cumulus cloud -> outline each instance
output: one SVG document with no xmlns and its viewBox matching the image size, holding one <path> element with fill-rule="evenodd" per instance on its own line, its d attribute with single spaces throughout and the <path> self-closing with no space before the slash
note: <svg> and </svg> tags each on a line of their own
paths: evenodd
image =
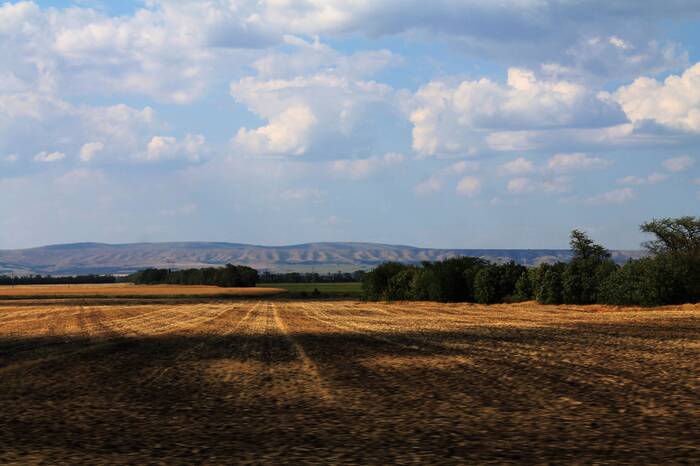
<svg viewBox="0 0 700 466">
<path fill-rule="evenodd" d="M 617 180 L 618 184 L 627 185 L 644 185 L 651 184 L 649 185 L 657 184 L 664 181 L 668 179 L 668 175 L 663 174 L 654 172 L 649 175 L 645 177 L 634 176 L 632 175 L 621 178 Z"/>
<path fill-rule="evenodd" d="M 669 128 L 687 132 L 700 133 L 700 62 L 684 71 L 681 75 L 670 75 L 662 82 L 646 77 L 637 78 L 630 85 L 621 87 L 615 92 L 614 97 L 620 104 L 631 121 L 641 123 L 648 120 Z"/>
<path fill-rule="evenodd" d="M 317 118 L 308 106 L 300 105 L 285 109 L 278 115 L 271 117 L 268 125 L 254 129 L 240 128 L 234 139 L 235 143 L 249 153 L 258 154 L 281 154 L 302 155 L 307 151 L 310 140 L 310 132 L 318 122 Z"/>
<path fill-rule="evenodd" d="M 584 153 L 577 153 L 563 154 L 554 154 L 547 162 L 547 169 L 556 172 L 563 172 L 599 168 L 603 168 L 609 165 L 610 161 L 606 159 L 598 157 L 592 157 Z"/>
<path fill-rule="evenodd" d="M 476 195 L 480 192 L 481 188 L 481 181 L 477 177 L 471 176 L 466 176 L 461 179 L 458 183 L 456 188 L 456 192 L 460 195 L 468 197 L 472 197 Z"/>
<path fill-rule="evenodd" d="M 503 164 L 499 166 L 499 172 L 505 175 L 517 175 L 531 173 L 535 170 L 535 166 L 533 162 L 523 157 L 518 158 L 510 161 Z"/>
<path fill-rule="evenodd" d="M 321 42 L 318 36 L 311 42 L 298 37 L 287 35 L 284 40 L 286 44 L 295 48 L 292 53 L 269 52 L 254 61 L 252 67 L 256 70 L 259 77 L 267 79 L 281 78 L 286 79 L 304 75 L 311 75 L 324 72 L 331 72 L 338 75 L 357 79 L 371 76 L 390 66 L 402 63 L 401 57 L 387 49 L 362 51 L 346 55 Z"/>
<path fill-rule="evenodd" d="M 7 3 L 0 7 L 0 22 L 7 25 L 1 31 L 4 46 L 41 67 L 53 86 L 97 94 L 125 93 L 143 95 L 166 102 L 188 103 L 203 95 L 219 70 L 236 64 L 236 50 L 265 47 L 281 42 L 281 31 L 261 22 L 255 2 L 209 2 L 187 1 L 177 3 L 150 1 L 130 15 L 108 16 L 96 10 L 78 7 L 61 9 L 40 8 L 31 2 Z"/>
<path fill-rule="evenodd" d="M 538 79 L 532 71 L 518 68 L 509 68 L 506 85 L 501 85 L 485 77 L 476 81 L 464 81 L 455 85 L 442 81 L 433 81 L 418 90 L 413 99 L 410 120 L 414 126 L 413 133 L 413 149 L 421 155 L 434 155 L 439 153 L 474 152 L 486 147 L 511 150 L 521 147 L 507 138 L 522 137 L 518 132 L 548 129 L 605 127 L 624 122 L 625 118 L 618 105 L 607 96 L 593 91 L 578 83 L 564 80 L 548 79 Z"/>
<path fill-rule="evenodd" d="M 642 74 L 656 74 L 669 70 L 681 68 L 687 65 L 688 55 L 678 44 L 648 40 L 642 36 L 624 38 L 614 35 L 606 35 L 581 36 L 577 42 L 569 47 L 560 58 L 561 63 L 546 63 L 542 68 L 543 72 L 555 76 L 601 81 L 612 78 L 621 79 L 635 78 Z"/>
<path fill-rule="evenodd" d="M 101 152 L 104 148 L 104 144 L 100 142 L 90 142 L 85 144 L 81 147 L 79 155 L 81 160 L 87 162 L 91 161 L 97 153 Z"/>
<path fill-rule="evenodd" d="M 402 154 L 392 153 L 388 153 L 381 157 L 372 157 L 360 159 L 343 159 L 332 161 L 330 165 L 331 171 L 341 176 L 356 179 L 363 179 L 368 177 L 379 170 L 383 169 L 403 163 L 405 158 Z"/>
<path fill-rule="evenodd" d="M 84 185 L 88 183 L 102 183 L 105 179 L 104 171 L 81 168 L 79 169 L 71 170 L 64 174 L 54 180 L 55 184 L 61 187 L 68 188 L 75 188 L 81 185 Z"/>
<path fill-rule="evenodd" d="M 231 84 L 231 93 L 235 100 L 245 105 L 252 112 L 268 121 L 267 125 L 252 129 L 241 128 L 233 139 L 234 147 L 252 154 L 299 155 L 307 154 L 313 147 L 315 142 L 322 140 L 328 143 L 347 140 L 358 135 L 358 126 L 366 124 L 381 115 L 382 108 L 389 112 L 393 106 L 393 91 L 389 86 L 371 81 L 357 80 L 328 72 L 288 79 L 263 79 L 248 77 Z"/>
<path fill-rule="evenodd" d="M 415 185 L 414 188 L 414 193 L 419 196 L 426 196 L 438 192 L 442 189 L 444 183 L 442 178 L 438 176 L 433 175 Z"/>
<path fill-rule="evenodd" d="M 590 204 L 621 204 L 636 199 L 637 196 L 635 191 L 631 188 L 620 188 L 597 195 L 586 199 L 586 202 Z"/>
<path fill-rule="evenodd" d="M 155 113 L 149 106 L 140 109 L 121 104 L 101 106 L 77 105 L 56 96 L 38 91 L 8 92 L 0 88 L 0 148 L 14 152 L 37 153 L 48 145 L 61 148 L 62 152 L 79 154 L 82 160 L 91 159 L 100 151 L 102 158 L 127 159 L 131 153 L 136 153 L 149 137 L 151 132 L 159 128 L 161 124 L 155 117 Z M 38 131 L 41 137 L 37 137 Z"/>
<path fill-rule="evenodd" d="M 671 172 L 680 172 L 685 171 L 694 165 L 695 161 L 694 159 L 688 156 L 681 156 L 679 157 L 671 158 L 664 160 L 663 165 L 665 169 Z"/>
<path fill-rule="evenodd" d="M 474 172 L 479 170 L 481 166 L 479 162 L 475 161 L 459 160 L 440 169 L 435 173 L 429 177 L 423 180 L 414 186 L 414 193 L 419 196 L 426 196 L 440 191 L 446 183 L 449 177 L 460 175 L 469 172 Z"/>
<path fill-rule="evenodd" d="M 204 136 L 187 134 L 183 141 L 178 141 L 177 138 L 169 136 L 155 136 L 150 140 L 146 146 L 146 150 L 140 156 L 141 159 L 152 162 L 173 159 L 183 159 L 192 162 L 198 162 L 206 148 L 206 142 Z"/>
<path fill-rule="evenodd" d="M 48 163 L 60 161 L 65 158 L 65 154 L 57 151 L 53 152 L 42 151 L 34 156 L 34 161 L 44 163 Z"/>
<path fill-rule="evenodd" d="M 529 177 L 517 177 L 509 180 L 506 187 L 507 191 L 514 194 L 539 192 L 550 193 L 561 193 L 570 191 L 572 187 L 572 182 L 570 178 L 561 176 L 559 177 L 549 178 L 538 180 L 534 180 Z"/>
<path fill-rule="evenodd" d="M 550 0 L 526 0 L 514 2 L 495 2 L 438 0 L 427 3 L 419 0 L 386 0 L 379 2 L 352 2 L 332 0 L 321 2 L 269 2 L 262 14 L 264 21 L 274 22 L 281 29 L 304 35 L 356 33 L 374 37 L 380 35 L 411 34 L 412 38 L 438 37 L 450 41 L 459 50 L 483 55 L 492 60 L 538 63 L 553 57 L 567 66 L 588 66 L 592 71 L 600 74 L 611 71 L 617 59 L 618 67 L 633 69 L 657 69 L 674 65 L 677 61 L 670 57 L 682 56 L 682 51 L 667 51 L 668 45 L 648 40 L 657 32 L 652 25 L 653 21 L 691 17 L 700 13 L 700 7 L 694 2 L 678 0 L 661 4 L 632 2 L 608 2 L 600 0 L 585 3 Z"/>
<path fill-rule="evenodd" d="M 520 177 L 509 180 L 507 184 L 507 190 L 512 193 L 516 193 L 531 192 L 535 188 L 531 179 L 524 177 Z"/>
</svg>

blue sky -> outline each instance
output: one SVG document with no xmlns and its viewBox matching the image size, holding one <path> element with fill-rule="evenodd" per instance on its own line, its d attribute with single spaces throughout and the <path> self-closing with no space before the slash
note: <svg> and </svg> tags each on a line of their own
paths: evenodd
<svg viewBox="0 0 700 466">
<path fill-rule="evenodd" d="M 351 2 L 330 0 L 84 1 L 61 1 L 0 3 L 0 249 L 83 241 L 111 242 L 205 240 L 269 244 L 287 244 L 318 241 L 370 241 L 433 247 L 494 248 L 566 248 L 569 230 L 579 227 L 610 248 L 636 248 L 643 239 L 637 225 L 656 216 L 700 215 L 700 4 L 695 1 L 591 1 L 516 0 L 501 3 L 466 0 Z"/>
</svg>

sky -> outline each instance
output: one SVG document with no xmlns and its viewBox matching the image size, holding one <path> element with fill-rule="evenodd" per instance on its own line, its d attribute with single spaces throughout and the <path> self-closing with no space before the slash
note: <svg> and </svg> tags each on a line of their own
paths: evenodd
<svg viewBox="0 0 700 466">
<path fill-rule="evenodd" d="M 359 241 L 447 248 L 564 248 L 572 228 L 579 228 L 610 249 L 637 249 L 644 238 L 637 226 L 653 218 L 700 214 L 700 3 L 695 0 L 496 0 L 286 0 L 74 1 L 0 2 L 0 249 L 75 242 L 214 241 L 275 245 L 323 241 Z"/>
</svg>

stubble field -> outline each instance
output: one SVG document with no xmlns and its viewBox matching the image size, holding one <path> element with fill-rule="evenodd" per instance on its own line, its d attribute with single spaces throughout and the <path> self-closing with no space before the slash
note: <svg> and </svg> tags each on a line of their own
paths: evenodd
<svg viewBox="0 0 700 466">
<path fill-rule="evenodd" d="M 289 301 L 252 298 L 246 300 L 131 304 L 2 301 L 0 305 L 0 463 L 146 464 L 299 463 L 585 463 L 700 463 L 700 305 L 647 309 L 618 309 L 598 307 L 551 307 L 532 304 L 487 306 L 426 303 L 363 303 L 348 301 Z"/>
</svg>

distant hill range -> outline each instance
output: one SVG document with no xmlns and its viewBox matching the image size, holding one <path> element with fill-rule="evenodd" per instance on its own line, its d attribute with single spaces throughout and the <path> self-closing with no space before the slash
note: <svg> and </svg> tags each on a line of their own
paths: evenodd
<svg viewBox="0 0 700 466">
<path fill-rule="evenodd" d="M 545 262 L 568 261 L 572 252 L 565 250 L 531 249 L 433 249 L 369 243 L 315 243 L 285 246 L 260 246 L 243 244 L 212 242 L 178 242 L 174 243 L 144 243 L 122 244 L 82 243 L 54 245 L 28 249 L 12 250 L 0 250 L 0 274 L 50 274 L 57 275 L 80 274 L 124 274 L 150 267 L 179 269 L 185 268 L 219 266 L 228 263 L 247 265 L 260 270 L 318 272 L 351 271 L 371 268 L 385 261 L 397 261 L 405 263 L 418 263 L 422 261 L 433 261 L 458 256 L 474 256 L 497 262 L 513 260 L 524 265 L 535 265 Z M 643 255 L 643 251 L 613 251 L 613 258 L 620 263 Z"/>
</svg>

